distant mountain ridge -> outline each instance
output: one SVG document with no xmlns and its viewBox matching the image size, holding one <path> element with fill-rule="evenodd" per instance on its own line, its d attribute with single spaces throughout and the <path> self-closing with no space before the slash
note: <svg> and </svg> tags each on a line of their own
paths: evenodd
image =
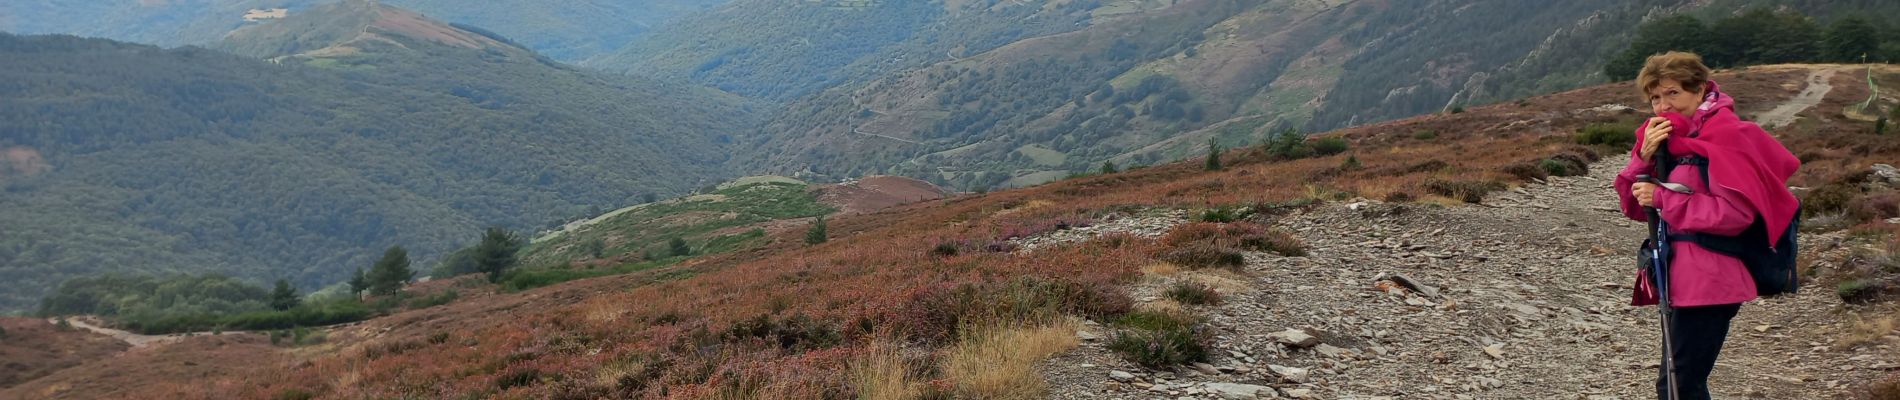
<svg viewBox="0 0 1900 400">
<path fill-rule="evenodd" d="M 416 11 L 444 21 L 487 28 L 520 41 L 522 46 L 561 60 L 579 60 L 617 49 L 636 37 L 687 14 L 719 4 L 727 0 L 501 0 L 474 2 L 450 0 L 377 0 L 381 3 Z M 172 47 L 216 44 L 232 31 L 268 20 L 248 21 L 244 17 L 253 10 L 286 9 L 290 15 L 342 0 L 176 0 L 154 1 L 81 0 L 0 2 L 0 31 L 21 34 L 44 34 L 63 33 Z"/>
<path fill-rule="evenodd" d="M 70 36 L 0 36 L 0 165 L 0 226 L 0 310 L 24 310 L 61 280 L 83 274 L 112 271 L 125 273 L 220 272 L 262 282 L 284 277 L 305 288 L 337 283 L 390 245 L 402 245 L 423 263 L 472 241 L 483 226 L 498 225 L 523 231 L 584 214 L 603 205 L 633 204 L 646 195 L 670 196 L 733 175 L 726 169 L 729 137 L 757 123 L 752 101 L 696 87 L 568 68 L 503 40 L 387 6 L 355 2 L 315 8 L 242 30 L 218 46 L 272 61 L 195 48 L 166 49 Z"/>
<path fill-rule="evenodd" d="M 1900 11 L 1891 5 L 1743 0 L 1649 2 L 1598 0 L 1548 3 L 1496 1 L 1146 0 L 966 2 L 791 2 L 736 0 L 707 13 L 687 17 L 670 29 L 644 36 L 619 52 L 589 60 L 584 65 L 663 79 L 689 80 L 745 95 L 785 102 L 785 109 L 742 142 L 757 150 L 746 164 L 753 172 L 791 174 L 818 179 L 887 174 L 911 176 L 966 190 L 1035 184 L 1112 163 L 1146 165 L 1202 153 L 1210 141 L 1229 147 L 1253 144 L 1282 129 L 1316 132 L 1521 98 L 1603 82 L 1602 64 L 1624 48 L 1642 21 L 1678 13 L 1721 15 L 1760 5 L 1824 18 Z"/>
</svg>

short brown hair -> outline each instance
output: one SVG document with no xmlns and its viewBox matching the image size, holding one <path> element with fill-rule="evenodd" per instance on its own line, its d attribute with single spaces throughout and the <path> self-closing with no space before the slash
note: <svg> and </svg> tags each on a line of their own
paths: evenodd
<svg viewBox="0 0 1900 400">
<path fill-rule="evenodd" d="M 1647 58 L 1636 81 L 1643 98 L 1648 100 L 1651 92 L 1663 79 L 1675 80 L 1683 85 L 1682 89 L 1694 92 L 1702 92 L 1712 70 L 1704 64 L 1701 57 L 1693 53 L 1672 51 L 1666 53 L 1654 55 Z"/>
</svg>

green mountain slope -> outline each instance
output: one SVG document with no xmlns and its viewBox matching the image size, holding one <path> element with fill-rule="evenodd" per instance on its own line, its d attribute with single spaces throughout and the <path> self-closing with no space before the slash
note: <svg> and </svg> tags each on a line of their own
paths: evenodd
<svg viewBox="0 0 1900 400">
<path fill-rule="evenodd" d="M 298 54 L 267 61 L 192 48 L 174 50 L 63 36 L 0 36 L 0 158 L 0 227 L 0 310 L 21 310 L 63 278 L 100 271 L 225 272 L 254 279 L 285 277 L 307 287 L 339 281 L 389 245 L 400 244 L 425 261 L 473 239 L 481 226 L 497 224 L 522 230 L 582 214 L 602 205 L 630 204 L 646 194 L 674 194 L 727 175 L 724 136 L 754 124 L 744 100 L 707 90 L 574 70 L 492 38 L 470 48 L 445 38 L 487 37 L 427 20 L 376 20 L 355 30 L 371 35 L 327 43 L 313 40 L 291 47 L 282 35 L 235 35 L 225 47 L 299 49 Z M 398 10 L 376 9 L 377 18 L 412 15 Z M 322 27 L 326 21 L 293 19 L 283 23 Z M 338 12 L 330 22 L 356 21 L 351 13 Z"/>
<path fill-rule="evenodd" d="M 1203 153 L 1209 140 L 1231 147 L 1253 143 L 1282 128 L 1313 132 L 1497 102 L 1603 82 L 1602 64 L 1626 46 L 1642 21 L 1676 13 L 1724 14 L 1752 5 L 1780 5 L 1821 17 L 1890 12 L 1891 5 L 1858 2 L 1690 1 L 1650 2 L 1595 0 L 1555 3 L 1488 1 L 1169 0 L 872 2 L 738 0 L 637 40 L 620 53 L 587 61 L 589 66 L 670 80 L 687 80 L 786 103 L 781 113 L 744 140 L 748 172 L 791 174 L 818 179 L 885 173 L 918 177 L 964 189 L 1031 184 L 1097 168 L 1103 163 L 1148 164 Z"/>
<path fill-rule="evenodd" d="M 1072 31 L 1088 20 L 1091 1 L 1029 2 L 965 1 L 807 1 L 737 0 L 706 12 L 680 18 L 675 24 L 641 37 L 624 49 L 589 60 L 582 65 L 658 78 L 689 80 L 743 95 L 781 100 L 795 98 L 843 83 L 867 80 L 948 58 L 977 53 L 1026 38 Z"/>
</svg>

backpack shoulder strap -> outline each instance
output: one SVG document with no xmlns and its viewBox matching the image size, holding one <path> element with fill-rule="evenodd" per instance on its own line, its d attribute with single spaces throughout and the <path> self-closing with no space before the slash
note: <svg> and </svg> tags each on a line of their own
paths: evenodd
<svg viewBox="0 0 1900 400">
<path fill-rule="evenodd" d="M 1709 186 L 1709 174 L 1708 170 L 1709 160 L 1699 155 L 1692 154 L 1685 156 L 1679 157 L 1667 163 L 1672 171 L 1674 167 L 1686 165 L 1692 165 L 1697 167 L 1703 184 L 1705 188 Z"/>
</svg>

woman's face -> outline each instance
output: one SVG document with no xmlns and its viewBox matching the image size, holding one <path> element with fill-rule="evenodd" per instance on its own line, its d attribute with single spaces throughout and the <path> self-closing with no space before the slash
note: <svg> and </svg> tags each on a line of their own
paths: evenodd
<svg viewBox="0 0 1900 400">
<path fill-rule="evenodd" d="M 1667 112 L 1672 112 L 1686 115 L 1692 114 L 1702 101 L 1704 92 L 1698 91 L 1691 91 L 1685 90 L 1680 82 L 1672 79 L 1661 79 L 1655 87 L 1650 90 L 1648 99 L 1654 114 L 1659 114 Z"/>
</svg>

